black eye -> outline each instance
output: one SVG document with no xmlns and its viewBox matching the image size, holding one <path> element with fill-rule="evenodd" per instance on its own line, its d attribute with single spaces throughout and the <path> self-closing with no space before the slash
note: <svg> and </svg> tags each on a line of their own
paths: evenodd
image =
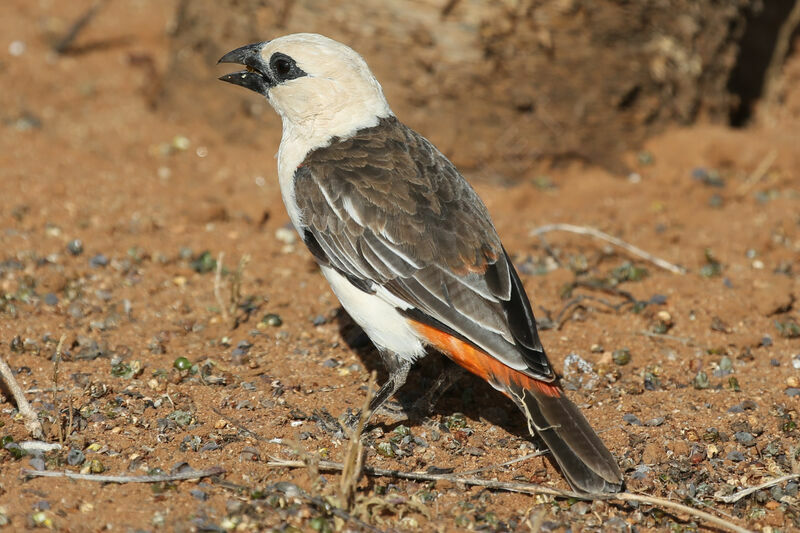
<svg viewBox="0 0 800 533">
<path fill-rule="evenodd" d="M 292 65 L 288 60 L 282 59 L 277 59 L 273 67 L 275 73 L 282 77 L 286 76 L 290 73 Z"/>
<path fill-rule="evenodd" d="M 270 69 L 277 80 L 275 81 L 281 82 L 297 78 L 305 75 L 305 73 L 300 69 L 292 58 L 281 53 L 274 53 L 270 60 Z"/>
</svg>

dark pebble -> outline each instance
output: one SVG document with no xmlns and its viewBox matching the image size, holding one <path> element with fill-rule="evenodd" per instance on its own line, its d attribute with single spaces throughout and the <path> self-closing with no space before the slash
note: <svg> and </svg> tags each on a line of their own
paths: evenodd
<svg viewBox="0 0 800 533">
<path fill-rule="evenodd" d="M 239 455 L 239 460 L 243 462 L 259 461 L 259 452 L 254 448 L 249 446 L 244 448 Z"/>
<path fill-rule="evenodd" d="M 785 389 L 784 393 L 788 396 L 792 397 L 800 395 L 800 388 L 799 388 L 790 387 Z"/>
<path fill-rule="evenodd" d="M 740 462 L 745 460 L 745 458 L 744 454 L 740 451 L 732 451 L 727 454 L 726 459 L 735 462 Z"/>
<path fill-rule="evenodd" d="M 312 320 L 312 324 L 315 326 L 319 326 L 323 325 L 327 323 L 327 320 L 325 316 L 321 315 L 316 315 Z"/>
<path fill-rule="evenodd" d="M 765 335 L 761 340 L 761 345 L 764 347 L 768 347 L 773 345 L 773 340 L 771 336 L 769 335 Z"/>
<path fill-rule="evenodd" d="M 201 501 L 205 501 L 208 500 L 208 495 L 206 492 L 199 489 L 192 489 L 191 491 L 190 489 L 190 494 L 196 499 Z"/>
<path fill-rule="evenodd" d="M 784 493 L 783 489 L 779 486 L 773 486 L 770 490 L 770 494 L 773 500 L 779 501 L 784 495 Z"/>
<path fill-rule="evenodd" d="M 29 459 L 29 464 L 33 469 L 38 471 L 42 471 L 46 469 L 45 460 L 40 456 L 36 456 Z"/>
<path fill-rule="evenodd" d="M 463 449 L 463 450 L 466 454 L 478 457 L 485 455 L 485 451 L 479 448 L 472 446 L 468 446 Z"/>
<path fill-rule="evenodd" d="M 78 466 L 84 463 L 85 457 L 84 453 L 80 450 L 73 448 L 68 452 L 67 457 L 67 461 L 68 465 L 73 466 Z"/>
<path fill-rule="evenodd" d="M 75 256 L 82 254 L 84 250 L 82 241 L 79 239 L 72 239 L 67 245 L 67 249 L 69 253 Z"/>
<path fill-rule="evenodd" d="M 188 462 L 184 461 L 180 461 L 173 465 L 170 470 L 170 474 L 172 475 L 189 472 L 193 472 L 193 469 Z"/>
<path fill-rule="evenodd" d="M 54 306 L 58 304 L 58 298 L 55 294 L 51 293 L 47 293 L 44 298 L 45 305 L 46 304 L 52 306 Z"/>
<path fill-rule="evenodd" d="M 636 479 L 638 480 L 645 479 L 652 470 L 649 466 L 645 465 L 638 465 L 635 469 L 632 475 L 631 474 L 632 479 Z"/>
<path fill-rule="evenodd" d="M 212 441 L 211 441 L 204 445 L 198 450 L 201 452 L 218 450 L 220 447 L 216 442 Z"/>
<path fill-rule="evenodd" d="M 323 366 L 327 368 L 334 368 L 340 365 L 340 362 L 333 358 L 330 358 L 324 361 L 323 360 L 322 366 Z"/>
<path fill-rule="evenodd" d="M 611 518 L 604 522 L 603 527 L 603 531 L 618 532 L 626 532 L 630 530 L 630 525 L 626 522 L 624 518 L 617 516 Z"/>
<path fill-rule="evenodd" d="M 253 345 L 253 344 L 245 340 L 241 340 L 237 345 L 237 349 L 242 350 L 246 353 Z"/>
<path fill-rule="evenodd" d="M 632 425 L 642 426 L 642 423 L 639 418 L 635 415 L 631 413 L 630 413 L 623 415 L 623 420 L 628 423 Z"/>
<path fill-rule="evenodd" d="M 41 500 L 36 502 L 33 506 L 34 510 L 41 511 L 45 511 L 50 509 L 51 505 L 48 501 L 44 500 Z"/>
<path fill-rule="evenodd" d="M 582 501 L 578 501 L 570 507 L 570 511 L 579 515 L 584 515 L 590 511 L 590 505 L 586 502 Z"/>
<path fill-rule="evenodd" d="M 798 483 L 793 481 L 789 481 L 784 488 L 784 493 L 789 496 L 796 497 L 798 493 Z"/>
<path fill-rule="evenodd" d="M 734 438 L 741 444 L 745 446 L 752 446 L 755 444 L 755 440 L 754 436 L 750 433 L 745 431 L 739 431 L 734 434 Z"/>
<path fill-rule="evenodd" d="M 649 304 L 658 305 L 662 305 L 666 304 L 668 298 L 664 295 L 659 294 L 655 294 L 650 298 L 648 302 Z"/>
<path fill-rule="evenodd" d="M 93 268 L 104 267 L 108 265 L 109 261 L 105 255 L 101 254 L 97 254 L 89 260 L 89 265 Z"/>
</svg>

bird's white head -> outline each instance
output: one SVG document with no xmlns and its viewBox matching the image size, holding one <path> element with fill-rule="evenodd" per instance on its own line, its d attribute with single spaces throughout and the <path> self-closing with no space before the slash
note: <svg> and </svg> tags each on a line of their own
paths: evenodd
<svg viewBox="0 0 800 533">
<path fill-rule="evenodd" d="M 221 80 L 240 85 L 264 95 L 283 120 L 284 142 L 288 136 L 310 148 L 321 145 L 334 136 L 345 137 L 359 129 L 376 125 L 379 118 L 390 116 L 391 112 L 380 86 L 362 57 L 348 46 L 318 34 L 301 33 L 288 35 L 269 41 L 248 45 L 231 51 L 220 59 L 220 63 L 235 63 L 245 65 L 248 69 L 223 76 Z"/>
</svg>

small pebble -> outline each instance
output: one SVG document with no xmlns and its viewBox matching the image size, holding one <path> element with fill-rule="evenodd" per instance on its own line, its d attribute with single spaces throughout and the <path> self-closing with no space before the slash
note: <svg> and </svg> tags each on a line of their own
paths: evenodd
<svg viewBox="0 0 800 533">
<path fill-rule="evenodd" d="M 201 501 L 205 501 L 208 500 L 208 495 L 206 492 L 199 489 L 193 489 L 189 491 L 192 496 L 196 499 Z"/>
<path fill-rule="evenodd" d="M 191 362 L 185 357 L 177 357 L 173 363 L 173 367 L 179 370 L 189 370 L 192 366 Z"/>
<path fill-rule="evenodd" d="M 631 358 L 630 351 L 626 348 L 615 350 L 612 353 L 612 359 L 614 363 L 621 366 L 626 365 L 630 362 Z"/>
<path fill-rule="evenodd" d="M 58 304 L 58 298 L 55 294 L 51 293 L 47 293 L 44 298 L 45 305 L 46 304 L 52 306 L 54 306 Z"/>
<path fill-rule="evenodd" d="M 46 469 L 45 462 L 44 458 L 40 456 L 33 456 L 29 461 L 29 465 L 35 470 L 39 471 L 43 471 Z"/>
<path fill-rule="evenodd" d="M 11 56 L 18 57 L 24 54 L 26 50 L 26 45 L 23 41 L 15 40 L 10 43 L 8 47 L 8 51 Z"/>
<path fill-rule="evenodd" d="M 34 504 L 33 509 L 37 511 L 45 511 L 50 509 L 51 505 L 48 501 L 44 500 L 39 500 L 41 501 L 38 501 Z"/>
<path fill-rule="evenodd" d="M 632 475 L 631 474 L 632 479 L 636 479 L 638 480 L 645 479 L 652 470 L 652 468 L 646 465 L 638 465 L 635 469 Z"/>
<path fill-rule="evenodd" d="M 94 474 L 103 473 L 106 469 L 102 462 L 98 459 L 91 459 L 89 467 L 89 471 Z"/>
<path fill-rule="evenodd" d="M 800 396 L 800 388 L 791 387 L 787 388 L 786 388 L 784 392 L 787 396 L 791 397 Z"/>
<path fill-rule="evenodd" d="M 645 424 L 646 426 L 655 427 L 659 426 L 663 424 L 665 420 L 665 417 L 657 417 L 646 421 Z"/>
<path fill-rule="evenodd" d="M 750 433 L 745 431 L 739 431 L 734 434 L 734 438 L 741 444 L 745 446 L 752 446 L 755 444 L 755 440 L 754 436 Z"/>
<path fill-rule="evenodd" d="M 639 418 L 635 415 L 631 413 L 630 413 L 623 415 L 623 420 L 628 423 L 632 425 L 642 426 L 642 423 Z"/>
<path fill-rule="evenodd" d="M 82 464 L 85 459 L 85 455 L 81 450 L 73 448 L 68 452 L 67 457 L 67 461 L 68 465 L 73 466 L 78 466 Z"/>
<path fill-rule="evenodd" d="M 766 335 L 762 337 L 761 342 L 761 346 L 766 347 L 772 346 L 773 344 L 773 340 L 771 336 L 770 335 Z"/>
<path fill-rule="evenodd" d="M 277 314 L 273 313 L 268 313 L 262 318 L 261 323 L 274 327 L 280 327 L 283 323 L 281 317 Z"/>
<path fill-rule="evenodd" d="M 796 354 L 792 357 L 792 365 L 794 369 L 800 369 L 800 353 Z"/>
<path fill-rule="evenodd" d="M 693 381 L 693 384 L 696 389 L 704 389 L 708 388 L 710 384 L 707 374 L 703 371 L 699 371 L 696 375 Z"/>
<path fill-rule="evenodd" d="M 67 249 L 70 254 L 74 256 L 77 256 L 82 254 L 84 250 L 82 241 L 79 239 L 74 239 L 69 241 L 67 245 Z"/>
<path fill-rule="evenodd" d="M 730 452 L 726 455 L 726 459 L 735 462 L 740 462 L 745 460 L 745 458 L 744 454 L 740 451 L 735 450 Z"/>
<path fill-rule="evenodd" d="M 90 267 L 94 268 L 103 267 L 107 266 L 109 262 L 108 258 L 102 254 L 97 254 L 90 259 L 89 262 Z"/>
</svg>

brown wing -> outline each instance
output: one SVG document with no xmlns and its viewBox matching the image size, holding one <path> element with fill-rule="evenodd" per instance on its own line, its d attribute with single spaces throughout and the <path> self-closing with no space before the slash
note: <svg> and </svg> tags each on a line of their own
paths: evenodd
<svg viewBox="0 0 800 533">
<path fill-rule="evenodd" d="M 331 266 L 362 290 L 373 292 L 380 286 L 410 305 L 404 312 L 416 320 L 448 330 L 512 367 L 539 379 L 551 380 L 555 377 L 540 342 L 528 300 L 521 283 L 500 242 L 484 204 L 451 163 L 424 138 L 390 117 L 350 138 L 336 139 L 328 146 L 312 151 L 295 174 L 295 190 L 302 226 L 298 230 L 319 262 Z"/>
</svg>

